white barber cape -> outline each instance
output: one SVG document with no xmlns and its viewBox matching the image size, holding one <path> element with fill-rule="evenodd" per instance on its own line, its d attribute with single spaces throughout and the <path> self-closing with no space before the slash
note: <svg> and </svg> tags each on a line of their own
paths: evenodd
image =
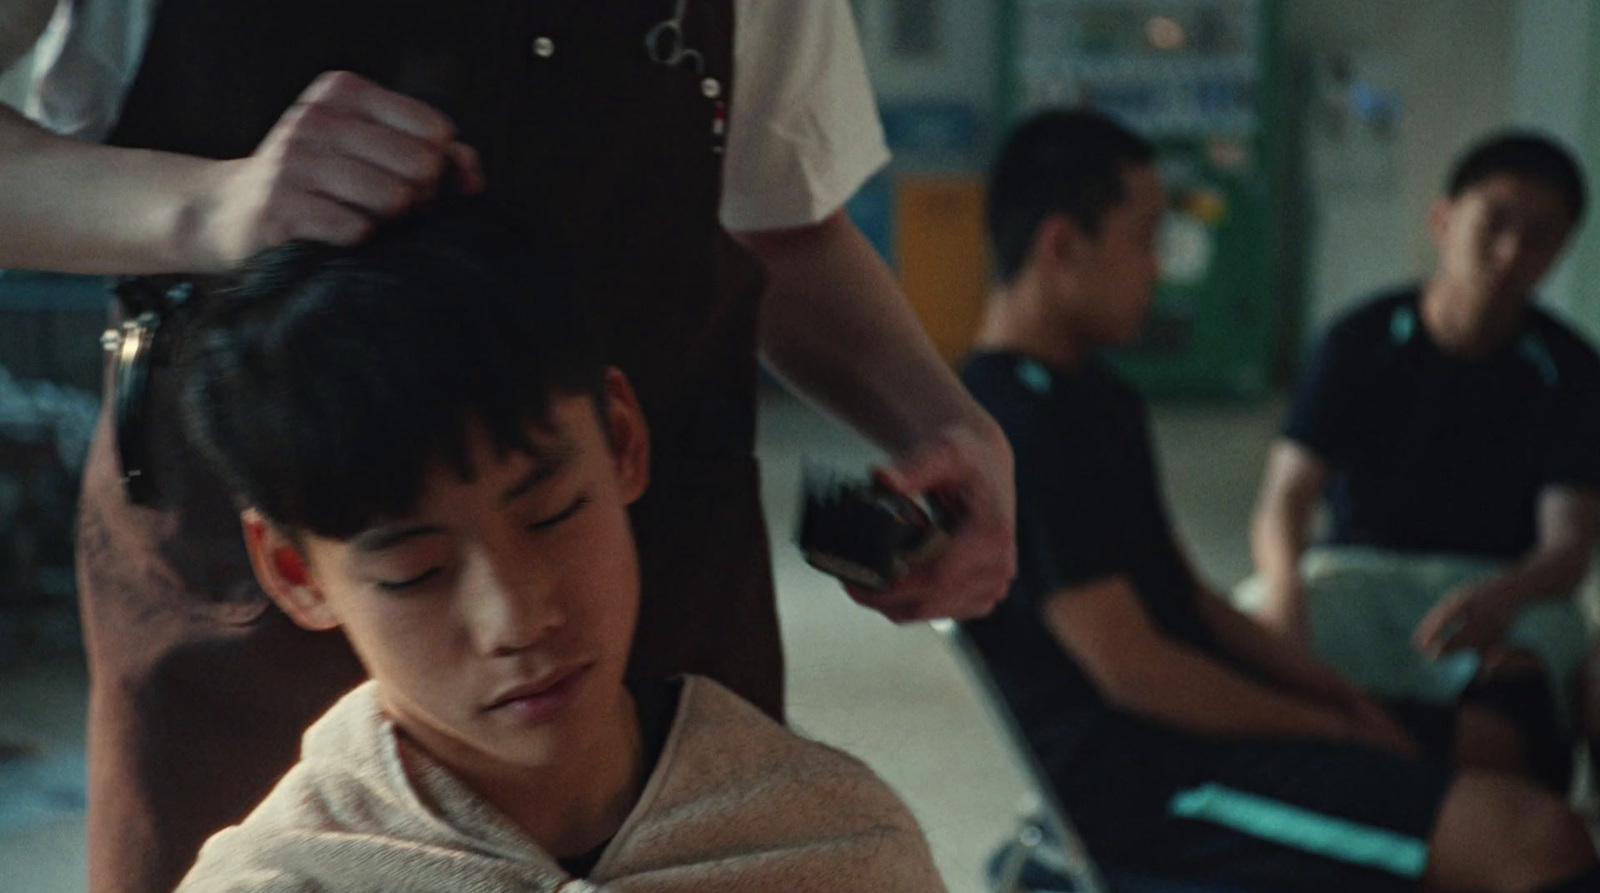
<svg viewBox="0 0 1600 893">
<path fill-rule="evenodd" d="M 178 893 L 588 893 L 734 893 L 837 891 L 841 893 L 937 893 L 944 890 L 915 819 L 888 786 L 857 760 L 826 746 L 800 738 L 707 678 L 687 677 L 664 751 L 639 801 L 587 879 L 573 879 L 511 822 L 414 747 L 402 743 L 381 710 L 371 681 L 347 695 L 305 733 L 301 760 L 243 823 L 216 834 L 205 846 Z"/>
</svg>

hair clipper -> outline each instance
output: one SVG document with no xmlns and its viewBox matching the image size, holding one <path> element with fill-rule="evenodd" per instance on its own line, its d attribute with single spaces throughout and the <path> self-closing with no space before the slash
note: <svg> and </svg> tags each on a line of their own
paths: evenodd
<svg viewBox="0 0 1600 893">
<path fill-rule="evenodd" d="M 807 563 L 846 582 L 873 589 L 885 589 L 910 571 L 913 566 L 937 553 L 946 541 L 954 520 L 951 512 L 936 497 L 910 498 L 869 480 L 845 477 L 805 462 L 802 473 L 802 504 L 797 540 Z"/>
</svg>

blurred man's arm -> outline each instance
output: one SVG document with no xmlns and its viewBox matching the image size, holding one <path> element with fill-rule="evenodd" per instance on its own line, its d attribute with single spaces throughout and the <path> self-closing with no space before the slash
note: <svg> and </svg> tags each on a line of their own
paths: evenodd
<svg viewBox="0 0 1600 893">
<path fill-rule="evenodd" d="M 1088 673 L 1103 696 L 1117 708 L 1195 733 L 1234 736 L 1272 736 L 1356 740 L 1402 752 L 1411 742 L 1380 725 L 1367 723 L 1335 706 L 1256 681 L 1196 649 L 1170 639 L 1155 628 L 1126 576 L 1116 576 L 1057 592 L 1046 601 L 1041 612 L 1054 637 Z"/>
<path fill-rule="evenodd" d="M 473 152 L 455 141 L 452 124 L 437 110 L 348 73 L 330 73 L 319 77 L 286 112 L 252 156 L 220 162 L 169 153 L 108 147 L 54 135 L 0 105 L 0 266 L 85 273 L 221 272 L 261 249 L 298 237 L 347 244 L 363 239 L 375 221 L 398 213 L 431 192 L 448 169 L 458 168 L 468 189 L 482 181 Z"/>
<path fill-rule="evenodd" d="M 1417 753 L 1417 747 L 1407 731 L 1393 719 L 1378 700 L 1332 668 L 1315 658 L 1309 650 L 1271 633 L 1235 608 L 1221 595 L 1202 587 L 1199 591 L 1201 614 L 1222 648 L 1267 679 L 1306 700 L 1337 710 L 1359 728 L 1368 740 L 1388 742 L 1387 747 L 1405 753 Z"/>
<path fill-rule="evenodd" d="M 767 267 L 770 279 L 760 322 L 760 346 L 767 364 L 801 393 L 838 416 L 891 453 L 895 464 L 883 472 L 885 482 L 902 492 L 933 491 L 957 507 L 962 519 L 946 550 L 884 593 L 851 591 L 856 599 L 898 621 L 984 615 L 1003 597 L 1016 568 L 1012 453 L 1000 428 L 969 396 L 929 341 L 886 264 L 841 210 L 814 225 L 786 230 L 735 234 Z"/>
<path fill-rule="evenodd" d="M 1260 616 L 1267 626 L 1300 646 L 1310 647 L 1310 636 L 1299 563 L 1306 546 L 1310 526 L 1327 477 L 1327 466 L 1316 454 L 1291 440 L 1281 438 L 1272 446 L 1252 519 L 1250 541 L 1256 571 L 1266 584 L 1267 598 Z"/>
<path fill-rule="evenodd" d="M 1575 487 L 1550 487 L 1541 493 L 1538 505 L 1537 544 L 1520 563 L 1503 573 L 1449 592 L 1414 630 L 1414 642 L 1423 652 L 1434 656 L 1460 649 L 1488 649 L 1500 643 L 1522 608 L 1542 601 L 1570 599 L 1588 572 L 1596 538 L 1600 531 L 1600 492 Z"/>
</svg>

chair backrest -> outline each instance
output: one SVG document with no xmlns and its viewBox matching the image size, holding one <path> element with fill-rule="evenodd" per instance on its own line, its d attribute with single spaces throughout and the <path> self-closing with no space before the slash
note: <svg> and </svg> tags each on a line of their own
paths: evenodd
<svg viewBox="0 0 1600 893">
<path fill-rule="evenodd" d="M 1067 860 L 1066 867 L 1077 891 L 1084 893 L 1110 893 L 1110 888 L 1094 864 L 1081 838 L 1061 803 L 1052 782 L 1035 755 L 995 680 L 983 655 L 959 624 L 947 619 L 931 621 L 933 628 L 949 643 L 978 692 L 982 703 L 993 724 L 999 731 L 1019 769 L 1032 786 L 1045 812 L 1045 818 L 1060 843 Z"/>
</svg>

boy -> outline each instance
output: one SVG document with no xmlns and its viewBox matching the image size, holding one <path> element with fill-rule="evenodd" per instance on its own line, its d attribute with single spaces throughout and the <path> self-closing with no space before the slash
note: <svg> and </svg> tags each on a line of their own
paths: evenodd
<svg viewBox="0 0 1600 893">
<path fill-rule="evenodd" d="M 1200 581 L 1177 544 L 1163 505 L 1142 402 L 1096 355 L 1098 348 L 1130 342 L 1138 332 L 1158 277 L 1155 240 L 1166 203 L 1150 145 L 1101 115 L 1051 111 L 1023 125 L 1004 146 L 991 180 L 988 215 L 1001 277 L 963 380 L 1008 431 L 1017 459 L 1020 575 L 1007 601 L 989 618 L 968 625 L 1014 713 L 1098 862 L 1112 875 L 1134 871 L 1254 890 L 1600 890 L 1600 867 L 1582 825 L 1559 801 L 1519 781 L 1420 760 L 1416 741 L 1359 689 L 1256 627 Z"/>
<path fill-rule="evenodd" d="M 1484 703 L 1516 723 L 1522 737 L 1512 761 L 1561 786 L 1571 761 L 1549 686 L 1567 694 L 1585 649 L 1584 623 L 1572 595 L 1587 571 L 1600 526 L 1600 358 L 1577 334 L 1534 305 L 1534 288 L 1558 258 L 1583 214 L 1586 195 L 1582 172 L 1568 153 L 1542 136 L 1515 132 L 1492 135 L 1461 156 L 1429 218 L 1439 266 L 1426 283 L 1379 296 L 1334 323 L 1301 378 L 1282 436 L 1272 449 L 1254 519 L 1252 545 L 1265 596 L 1260 616 L 1291 641 L 1311 646 L 1371 687 L 1393 694 Z M 1301 563 L 1313 512 L 1326 492 L 1333 522 L 1326 546 Z M 1480 658 L 1496 667 L 1473 676 Z"/>
<path fill-rule="evenodd" d="M 298 624 L 310 630 L 342 629 L 371 678 L 336 704 L 307 732 L 300 761 L 244 822 L 211 839 L 181 891 L 592 890 L 572 877 L 623 890 L 942 890 L 914 820 L 883 782 L 846 755 L 798 738 L 716 683 L 696 675 L 632 690 L 622 685 L 639 602 L 639 572 L 627 508 L 647 489 L 649 450 L 645 420 L 626 376 L 602 365 L 567 283 L 553 272 L 547 243 L 480 198 L 428 206 L 355 249 L 300 242 L 263 254 L 201 316 L 188 347 L 185 389 L 190 429 L 239 495 L 250 562 L 266 593 Z"/>
</svg>

